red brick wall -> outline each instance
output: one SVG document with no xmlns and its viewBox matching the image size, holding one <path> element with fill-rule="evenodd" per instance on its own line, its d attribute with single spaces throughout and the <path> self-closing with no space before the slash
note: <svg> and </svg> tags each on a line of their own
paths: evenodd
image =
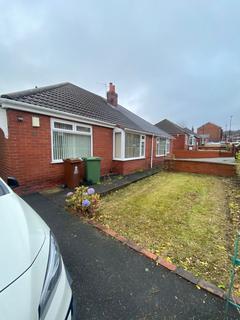
<svg viewBox="0 0 240 320">
<path fill-rule="evenodd" d="M 42 115 L 37 115 L 40 119 L 40 128 L 32 128 L 32 114 L 31 113 L 9 110 L 8 112 L 9 132 L 9 139 L 2 143 L 3 139 L 0 138 L 0 148 L 3 149 L 4 144 L 11 152 L 11 156 L 9 157 L 9 161 L 1 160 L 4 162 L 2 171 L 5 170 L 8 163 L 7 175 L 12 175 L 16 177 L 21 185 L 30 185 L 46 183 L 46 181 L 58 183 L 63 183 L 63 178 L 64 172 L 62 163 L 52 165 L 51 150 L 50 117 Z M 112 129 L 95 126 L 93 126 L 93 146 L 94 156 L 98 156 L 102 158 L 101 165 L 101 174 L 103 175 L 111 171 L 112 161 Z M 16 118 L 19 116 L 23 117 L 23 122 L 18 122 Z"/>
<path fill-rule="evenodd" d="M 207 174 L 219 176 L 231 177 L 236 176 L 236 167 L 235 165 L 223 164 L 203 162 L 197 161 L 175 160 L 167 160 L 167 165 L 169 169 L 169 171 L 182 172 L 194 173 L 203 174 Z"/>
<path fill-rule="evenodd" d="M 208 123 L 202 126 L 197 129 L 197 134 L 209 134 L 209 136 L 208 140 L 213 142 L 217 142 L 221 141 L 222 137 L 222 129 L 214 124 Z"/>
<path fill-rule="evenodd" d="M 63 164 L 52 164 L 51 151 L 50 117 L 42 115 L 36 115 L 40 118 L 40 127 L 36 128 L 32 128 L 32 116 L 37 114 L 12 110 L 8 110 L 7 113 L 9 129 L 9 139 L 4 139 L 2 131 L 0 134 L 0 150 L 1 154 L 0 165 L 0 174 L 6 179 L 7 176 L 15 176 L 22 186 L 35 187 L 42 185 L 64 183 L 64 171 Z M 101 175 L 105 175 L 111 172 L 126 174 L 137 170 L 150 168 L 151 160 L 151 151 L 152 137 L 147 135 L 146 142 L 146 159 L 126 161 L 112 161 L 113 151 L 113 132 L 111 128 L 106 128 L 97 126 L 93 126 L 93 155 L 98 156 L 102 158 L 101 165 Z M 163 157 L 156 157 L 156 139 L 154 139 L 153 166 L 160 164 L 163 160 Z M 22 122 L 17 121 L 17 117 L 23 117 Z"/>
<path fill-rule="evenodd" d="M 9 153 L 7 147 L 7 142 L 6 144 L 7 139 L 4 136 L 4 134 L 2 130 L 0 128 L 0 177 L 4 179 L 5 181 L 7 178 L 9 169 L 8 166 L 8 157 Z"/>
<path fill-rule="evenodd" d="M 59 183 L 63 181 L 63 164 L 51 164 L 51 144 L 50 123 L 50 119 L 48 116 L 38 115 L 40 119 L 40 128 L 32 128 L 32 114 L 30 113 L 12 110 L 7 111 L 8 118 L 9 134 L 9 138 L 7 141 L 7 145 L 10 152 L 8 163 L 9 167 L 8 174 L 16 177 L 21 185 L 32 185 L 50 182 Z M 18 123 L 17 119 L 18 116 L 23 117 L 23 121 Z"/>
<path fill-rule="evenodd" d="M 173 143 L 173 153 L 176 150 L 182 150 L 186 149 L 185 140 L 185 135 L 183 135 L 177 134 L 179 135 L 174 135 L 175 140 L 174 138 Z"/>
<path fill-rule="evenodd" d="M 222 150 L 226 150 L 226 147 L 224 146 L 199 146 L 198 149 L 201 150 L 210 150 L 208 151 L 213 150 L 218 150 L 216 151 Z"/>
<path fill-rule="evenodd" d="M 173 153 L 176 158 L 206 158 L 225 157 L 231 157 L 233 156 L 232 152 L 222 151 L 211 151 L 201 150 L 197 151 L 183 150 L 175 150 Z"/>
<path fill-rule="evenodd" d="M 187 143 L 186 145 L 186 135 L 184 134 L 176 134 L 178 135 L 174 135 L 174 139 L 175 138 L 172 143 L 173 145 L 173 154 L 175 150 L 187 150 L 189 146 L 188 145 Z M 194 149 L 197 149 L 197 145 L 193 146 L 190 146 Z"/>
<path fill-rule="evenodd" d="M 101 157 L 101 174 L 102 176 L 107 174 L 111 172 L 112 170 L 113 145 L 113 130 L 110 128 L 101 127 L 97 126 L 93 126 L 93 155 L 96 156 Z"/>
</svg>

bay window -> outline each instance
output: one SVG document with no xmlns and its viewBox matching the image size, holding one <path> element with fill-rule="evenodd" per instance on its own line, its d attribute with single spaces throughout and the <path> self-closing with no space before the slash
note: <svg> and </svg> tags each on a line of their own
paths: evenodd
<svg viewBox="0 0 240 320">
<path fill-rule="evenodd" d="M 52 119 L 51 125 L 52 129 L 52 158 L 53 162 L 60 162 L 65 159 L 70 158 L 79 158 L 84 157 L 91 156 L 91 140 L 92 130 L 91 126 L 88 126 L 80 124 L 65 121 L 57 120 Z"/>
<path fill-rule="evenodd" d="M 114 128 L 114 159 L 119 160 L 125 160 L 140 159 L 145 157 L 145 135 L 143 135 L 136 133 L 130 132 L 126 132 L 122 129 L 118 128 Z"/>
</svg>

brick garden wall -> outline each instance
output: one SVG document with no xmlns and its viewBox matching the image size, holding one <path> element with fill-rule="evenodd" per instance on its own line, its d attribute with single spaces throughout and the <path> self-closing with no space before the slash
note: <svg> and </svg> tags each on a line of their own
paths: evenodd
<svg viewBox="0 0 240 320">
<path fill-rule="evenodd" d="M 175 150 L 173 153 L 176 158 L 207 158 L 226 157 L 231 157 L 233 156 L 232 152 L 222 151 L 218 151 L 208 150 L 210 151 L 205 150 L 201 150 L 197 151 L 198 150 L 193 151 L 187 150 Z"/>
<path fill-rule="evenodd" d="M 234 165 L 215 163 L 210 163 L 197 161 L 177 160 L 170 160 L 166 161 L 166 167 L 167 167 L 169 171 L 180 172 L 196 173 L 201 174 L 207 174 L 219 176 L 230 177 L 236 176 L 236 166 Z"/>
</svg>

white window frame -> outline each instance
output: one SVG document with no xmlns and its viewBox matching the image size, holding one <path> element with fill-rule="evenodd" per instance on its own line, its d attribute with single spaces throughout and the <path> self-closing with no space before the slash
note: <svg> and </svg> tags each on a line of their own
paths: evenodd
<svg viewBox="0 0 240 320">
<path fill-rule="evenodd" d="M 132 131 L 128 130 L 124 130 L 120 128 L 116 127 L 113 131 L 113 160 L 124 161 L 129 161 L 134 160 L 145 159 L 146 151 L 146 135 L 139 132 Z M 144 140 L 144 154 L 143 156 L 128 158 L 125 157 L 125 149 L 126 133 L 128 133 L 138 135 L 140 136 L 140 155 L 141 153 L 141 145 Z M 121 157 L 115 157 L 115 133 L 121 133 Z"/>
<path fill-rule="evenodd" d="M 169 154 L 170 154 L 171 142 L 171 140 L 167 138 L 166 139 L 166 155 Z"/>
<path fill-rule="evenodd" d="M 156 137 L 156 157 L 162 157 L 170 153 L 170 139 L 163 137 Z M 159 154 L 157 153 L 158 151 L 158 147 L 157 147 L 160 142 L 161 139 L 164 139 L 165 141 L 165 143 L 164 152 Z"/>
<path fill-rule="evenodd" d="M 196 144 L 196 140 L 194 135 L 190 135 L 188 139 L 188 145 L 191 146 L 195 146 Z"/>
<path fill-rule="evenodd" d="M 53 131 L 60 132 L 65 132 L 74 134 L 79 135 L 83 135 L 90 136 L 91 140 L 90 142 L 91 144 L 91 156 L 93 156 L 93 141 L 92 126 L 81 123 L 69 121 L 61 119 L 55 118 L 51 118 L 51 126 L 50 124 L 51 130 L 51 159 L 52 157 L 51 163 L 63 163 L 63 159 L 59 160 L 54 160 L 53 153 Z M 62 123 L 64 124 L 68 124 L 73 126 L 73 130 L 63 129 L 58 128 L 54 128 L 54 123 L 56 122 Z M 90 130 L 89 132 L 85 132 L 77 131 L 77 126 L 81 126 L 87 128 L 91 129 Z"/>
</svg>

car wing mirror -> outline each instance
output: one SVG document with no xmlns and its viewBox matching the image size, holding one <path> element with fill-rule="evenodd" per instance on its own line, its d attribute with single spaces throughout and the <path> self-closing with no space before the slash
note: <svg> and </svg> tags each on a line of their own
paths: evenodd
<svg viewBox="0 0 240 320">
<path fill-rule="evenodd" d="M 12 188 L 13 189 L 20 186 L 19 185 L 19 184 L 16 178 L 12 177 L 8 177 L 7 180 L 7 182 L 8 186 Z"/>
</svg>

